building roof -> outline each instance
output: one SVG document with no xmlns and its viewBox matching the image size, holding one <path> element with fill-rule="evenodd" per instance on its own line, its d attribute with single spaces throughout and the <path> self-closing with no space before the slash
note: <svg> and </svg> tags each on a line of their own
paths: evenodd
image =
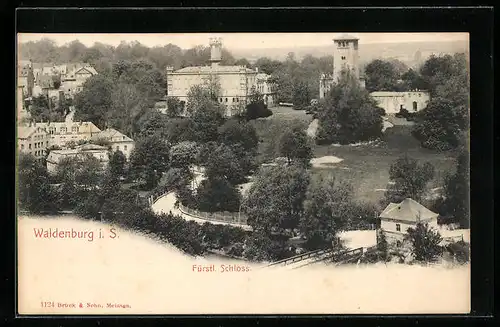
<svg viewBox="0 0 500 327">
<path fill-rule="evenodd" d="M 79 146 L 78 147 L 77 145 L 76 150 L 81 151 L 88 151 L 97 150 L 101 151 L 103 150 L 107 151 L 108 149 L 107 147 L 94 144 L 84 144 Z"/>
<path fill-rule="evenodd" d="M 109 129 L 104 130 L 93 136 L 93 139 L 107 139 L 111 140 L 114 138 L 118 137 L 122 140 L 125 141 L 129 141 L 133 142 L 133 140 L 129 137 L 115 129 L 111 128 L 107 128 Z"/>
<path fill-rule="evenodd" d="M 86 132 L 97 133 L 101 130 L 97 127 L 91 122 L 81 122 L 71 121 L 69 122 L 52 122 L 40 123 L 36 123 L 36 126 L 45 127 L 45 128 L 54 127 L 58 128 L 62 127 L 66 127 L 69 130 L 71 127 L 76 125 L 90 128 L 90 132 L 89 130 L 84 131 Z"/>
<path fill-rule="evenodd" d="M 406 198 L 406 199 L 399 203 L 390 203 L 379 216 L 381 218 L 397 220 L 406 221 L 415 223 L 421 220 L 425 221 L 430 219 L 437 218 L 439 214 L 433 212 L 425 207 L 419 203 L 410 198 Z"/>
<path fill-rule="evenodd" d="M 92 75 L 96 75 L 97 73 L 97 71 L 91 66 L 87 65 L 83 67 L 78 68 L 80 69 L 75 70 L 75 73 L 74 74 L 80 73 L 83 70 L 85 70 L 92 74 Z"/>
<path fill-rule="evenodd" d="M 229 73 L 233 72 L 236 73 L 242 71 L 248 73 L 257 73 L 257 72 L 244 66 L 214 66 L 216 67 L 208 66 L 191 66 L 189 67 L 182 68 L 173 72 L 176 73 L 195 73 L 199 74 L 218 73 L 216 72 L 223 73 Z"/>
<path fill-rule="evenodd" d="M 334 37 L 334 41 L 343 40 L 358 40 L 360 39 L 356 37 L 348 34 L 343 34 L 339 36 L 335 38 Z"/>
<path fill-rule="evenodd" d="M 32 126 L 19 126 L 17 130 L 17 137 L 23 139 L 29 137 L 34 131 L 35 133 L 36 128 Z"/>
<path fill-rule="evenodd" d="M 428 91 L 422 90 L 416 90 L 414 91 L 406 91 L 402 92 L 388 91 L 374 91 L 369 94 L 375 97 L 399 97 L 404 96 L 408 93 L 428 93 Z"/>
</svg>

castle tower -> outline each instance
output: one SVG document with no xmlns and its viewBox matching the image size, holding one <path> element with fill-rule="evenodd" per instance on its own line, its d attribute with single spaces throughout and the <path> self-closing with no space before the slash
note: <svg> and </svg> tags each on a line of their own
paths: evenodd
<svg viewBox="0 0 500 327">
<path fill-rule="evenodd" d="M 358 80 L 359 78 L 359 64 L 358 43 L 359 39 L 353 36 L 347 35 L 343 35 L 333 40 L 335 44 L 333 70 L 333 79 L 336 83 L 340 76 L 343 69 L 347 69 L 351 71 Z"/>
<path fill-rule="evenodd" d="M 213 67 L 217 67 L 219 64 L 221 60 L 222 50 L 222 40 L 219 38 L 210 38 L 211 55 L 210 60 L 212 68 Z"/>
</svg>

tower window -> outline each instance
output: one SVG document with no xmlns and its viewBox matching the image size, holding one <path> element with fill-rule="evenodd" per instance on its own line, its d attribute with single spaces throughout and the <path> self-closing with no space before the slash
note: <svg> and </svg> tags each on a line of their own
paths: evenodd
<svg viewBox="0 0 500 327">
<path fill-rule="evenodd" d="M 345 56 L 341 56 L 341 59 L 344 60 L 347 58 Z"/>
</svg>

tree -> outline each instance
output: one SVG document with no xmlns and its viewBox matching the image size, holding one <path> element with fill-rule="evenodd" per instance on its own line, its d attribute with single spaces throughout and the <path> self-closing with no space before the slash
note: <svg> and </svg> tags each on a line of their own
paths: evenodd
<svg viewBox="0 0 500 327">
<path fill-rule="evenodd" d="M 423 90 L 427 87 L 426 86 L 425 82 L 418 72 L 412 69 L 410 69 L 404 73 L 401 77 L 405 87 L 405 90 L 413 90 L 417 89 L 419 90 Z"/>
<path fill-rule="evenodd" d="M 113 106 L 113 102 L 112 97 L 114 85 L 113 81 L 107 76 L 99 74 L 88 78 L 83 85 L 83 90 L 75 96 L 75 113 L 74 119 L 78 121 L 92 121 L 99 129 L 105 129 L 109 117 Z"/>
<path fill-rule="evenodd" d="M 187 97 L 186 112 L 189 116 L 193 116 L 197 113 L 199 113 L 202 111 L 213 111 L 218 112 L 221 116 L 224 111 L 223 109 L 217 100 L 217 90 L 216 83 L 207 82 L 206 84 L 202 85 L 195 85 L 191 87 L 188 93 Z"/>
<path fill-rule="evenodd" d="M 249 260 L 254 261 L 272 261 L 279 260 L 284 258 L 288 255 L 286 242 L 282 240 L 272 239 L 269 235 L 262 232 L 256 231 L 251 234 L 247 239 L 245 249 L 242 255 Z"/>
<path fill-rule="evenodd" d="M 297 126 L 294 126 L 287 129 L 282 135 L 280 139 L 279 145 L 280 153 L 287 158 L 289 165 L 292 161 L 296 161 L 308 166 L 312 157 L 312 148 L 308 136 L 304 130 Z"/>
<path fill-rule="evenodd" d="M 384 261 L 384 262 L 388 260 L 389 253 L 388 248 L 388 244 L 385 232 L 381 229 L 377 230 L 377 237 L 378 235 L 377 242 L 377 252 L 378 250 L 380 256 Z"/>
<path fill-rule="evenodd" d="M 184 141 L 175 145 L 170 148 L 170 163 L 171 167 L 176 168 L 182 169 L 188 171 L 193 164 L 195 163 L 199 148 L 196 142 Z"/>
<path fill-rule="evenodd" d="M 183 112 L 183 107 L 180 101 L 177 97 L 168 97 L 167 100 L 167 115 L 170 119 L 171 118 L 180 116 Z"/>
<path fill-rule="evenodd" d="M 141 138 L 156 135 L 165 140 L 168 140 L 169 133 L 170 131 L 169 127 L 170 121 L 162 114 L 157 111 L 151 111 L 142 116 L 138 123 L 140 127 L 140 131 L 139 136 Z"/>
<path fill-rule="evenodd" d="M 408 228 L 405 238 L 411 242 L 412 246 L 412 253 L 416 261 L 423 262 L 431 262 L 435 260 L 442 253 L 442 249 L 440 245 L 439 245 L 442 240 L 442 238 L 439 233 L 432 228 L 429 228 L 428 224 L 419 222 L 415 228 Z"/>
<path fill-rule="evenodd" d="M 441 210 L 440 214 L 447 215 L 451 215 L 455 221 L 459 222 L 462 228 L 469 228 L 470 222 L 470 215 L 469 198 L 470 186 L 469 153 L 464 150 L 457 156 L 456 173 L 447 175 L 445 179 L 444 192 L 445 197 L 442 210 Z"/>
<path fill-rule="evenodd" d="M 205 107 L 200 107 L 200 110 L 196 110 L 191 117 L 193 134 L 193 138 L 192 140 L 200 143 L 204 143 L 212 141 L 216 141 L 218 138 L 218 129 L 224 122 L 224 117 L 222 113 L 221 107 L 216 103 L 209 99 Z"/>
<path fill-rule="evenodd" d="M 305 213 L 302 217 L 300 223 L 300 230 L 307 239 L 306 247 L 311 250 L 320 248 L 331 247 L 333 242 L 336 238 L 337 233 L 345 229 L 354 212 L 353 194 L 353 190 L 351 185 L 344 183 L 338 183 L 334 178 L 321 180 L 316 184 L 310 184 L 304 205 Z"/>
<path fill-rule="evenodd" d="M 390 62 L 377 59 L 371 62 L 365 67 L 366 83 L 366 89 L 371 92 L 376 91 L 395 91 L 397 86 L 398 80 L 400 76 L 394 64 Z"/>
<path fill-rule="evenodd" d="M 118 150 L 114 152 L 113 152 L 111 156 L 108 164 L 109 166 L 109 171 L 111 175 L 112 176 L 116 178 L 124 176 L 125 172 L 125 168 L 126 158 L 124 154 L 120 151 Z"/>
<path fill-rule="evenodd" d="M 18 175 L 18 199 L 20 207 L 34 213 L 38 213 L 44 211 L 56 211 L 57 209 L 55 198 L 56 195 L 51 186 L 49 177 L 45 166 L 33 156 L 29 154 L 20 154 L 18 160 L 17 177 Z"/>
<path fill-rule="evenodd" d="M 152 136 L 143 138 L 138 140 L 136 145 L 130 156 L 130 168 L 133 175 L 145 181 L 145 187 L 151 189 L 155 187 L 160 179 L 163 172 L 167 171 L 169 164 L 169 148 L 165 141 L 161 139 L 157 134 Z"/>
<path fill-rule="evenodd" d="M 211 176 L 201 182 L 197 190 L 196 196 L 199 210 L 203 211 L 212 212 L 222 211 L 237 212 L 240 205 L 240 194 L 237 188 L 224 178 L 213 177 Z"/>
<path fill-rule="evenodd" d="M 338 83 L 330 91 L 326 98 L 320 105 L 318 112 L 319 125 L 318 127 L 317 142 L 322 143 L 328 143 L 337 142 L 343 144 L 354 142 L 373 140 L 381 136 L 382 132 L 382 119 L 377 109 L 377 104 L 367 91 L 360 86 L 354 75 L 348 72 L 344 72 Z"/>
<path fill-rule="evenodd" d="M 406 198 L 411 198 L 416 201 L 421 201 L 422 197 L 426 191 L 426 187 L 429 181 L 433 180 L 434 174 L 434 168 L 431 163 L 425 163 L 421 166 L 417 160 L 406 155 L 399 158 L 390 166 L 389 177 L 393 183 L 388 185 L 388 189 L 385 193 L 385 198 L 382 202 L 386 205 L 391 202 L 396 203 L 400 202 Z"/>
<path fill-rule="evenodd" d="M 245 108 L 245 118 L 247 121 L 252 120 L 259 118 L 265 118 L 270 116 L 274 113 L 272 111 L 268 109 L 267 105 L 262 101 L 258 101 L 256 102 L 252 102 L 248 104 Z"/>
<path fill-rule="evenodd" d="M 234 146 L 239 145 L 246 151 L 250 153 L 254 154 L 257 148 L 259 140 L 254 127 L 250 124 L 246 122 L 241 122 L 235 119 L 228 119 L 223 125 L 218 128 L 219 142 L 224 144 L 228 146 Z"/>
<path fill-rule="evenodd" d="M 170 120 L 166 123 L 166 127 L 165 129 L 166 133 L 166 137 L 167 143 L 171 145 L 184 141 L 196 141 L 198 137 L 195 130 L 195 125 L 194 121 L 190 118 L 182 118 L 180 119 L 174 119 Z"/>
<path fill-rule="evenodd" d="M 243 208 L 246 212 L 248 216 L 248 223 L 257 231 L 262 231 L 267 235 L 274 230 L 279 231 L 290 230 L 297 227 L 304 212 L 303 204 L 306 197 L 306 193 L 310 177 L 307 171 L 301 166 L 292 165 L 284 169 L 280 166 L 268 167 L 263 167 L 255 177 L 255 180 L 248 193 L 248 197 Z"/>
<path fill-rule="evenodd" d="M 300 110 L 298 109 L 303 109 L 307 106 L 308 106 L 311 98 L 310 95 L 310 91 L 308 85 L 305 81 L 297 79 L 293 82 L 293 88 L 292 103 L 294 104 L 294 108 Z"/>
<path fill-rule="evenodd" d="M 222 144 L 212 148 L 208 158 L 209 159 L 205 162 L 206 176 L 210 179 L 222 179 L 226 180 L 233 185 L 243 182 L 245 179 L 245 174 L 239 163 L 231 147 Z"/>
</svg>

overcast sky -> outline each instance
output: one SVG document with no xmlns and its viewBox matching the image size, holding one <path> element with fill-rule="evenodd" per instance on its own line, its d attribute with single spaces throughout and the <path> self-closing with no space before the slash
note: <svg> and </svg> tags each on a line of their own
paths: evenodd
<svg viewBox="0 0 500 327">
<path fill-rule="evenodd" d="M 332 39 L 344 33 L 223 33 L 215 34 L 209 33 L 169 34 L 46 34 L 19 33 L 18 38 L 19 42 L 35 41 L 45 38 L 50 38 L 60 45 L 73 41 L 78 40 L 87 46 L 92 46 L 95 41 L 116 46 L 122 41 L 130 42 L 136 40 L 149 47 L 171 43 L 185 49 L 198 45 L 207 45 L 209 37 L 221 37 L 225 48 L 232 49 L 305 47 L 329 45 L 333 43 Z M 468 42 L 468 33 L 348 33 L 349 35 L 358 36 L 360 44 L 381 43 L 415 42 L 424 41 L 443 41 L 443 40 Z"/>
</svg>

